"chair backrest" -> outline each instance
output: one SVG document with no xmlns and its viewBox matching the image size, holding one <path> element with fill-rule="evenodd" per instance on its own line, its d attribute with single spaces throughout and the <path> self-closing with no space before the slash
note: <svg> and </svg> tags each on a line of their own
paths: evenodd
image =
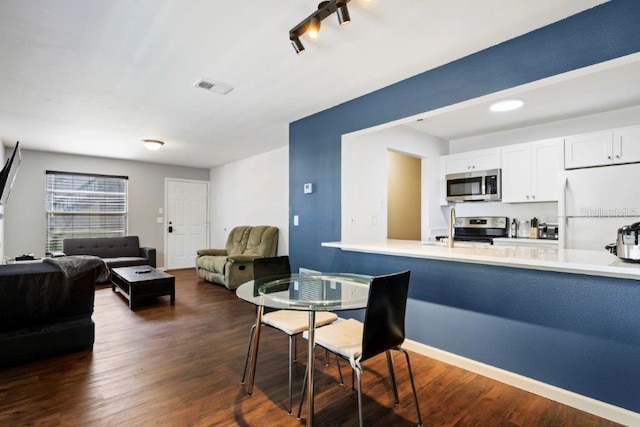
<svg viewBox="0 0 640 427">
<path fill-rule="evenodd" d="M 257 258 L 253 260 L 254 284 L 254 296 L 258 296 L 258 287 L 267 281 L 275 280 L 282 276 L 287 276 L 291 274 L 290 262 L 288 256 L 275 257 Z M 285 290 L 289 287 L 288 282 L 283 290 Z"/>
<path fill-rule="evenodd" d="M 365 313 L 361 361 L 363 361 L 402 344 L 405 338 L 405 318 L 410 272 L 405 271 L 394 274 L 374 277 L 370 284 L 367 308 Z"/>
</svg>

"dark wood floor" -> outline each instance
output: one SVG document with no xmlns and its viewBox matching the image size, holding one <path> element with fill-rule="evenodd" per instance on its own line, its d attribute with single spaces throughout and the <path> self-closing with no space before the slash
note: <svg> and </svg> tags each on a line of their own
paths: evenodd
<svg viewBox="0 0 640 427">
<path fill-rule="evenodd" d="M 170 306 L 168 297 L 159 298 L 131 313 L 124 299 L 107 288 L 97 289 L 95 306 L 96 340 L 94 349 L 0 369 L 0 426 L 40 425 L 179 426 L 186 425 L 297 426 L 305 423 L 286 412 L 287 339 L 284 335 L 268 328 L 263 329 L 255 390 L 250 398 L 243 391 L 240 381 L 250 324 L 254 319 L 254 308 L 222 287 L 198 281 L 193 270 L 172 271 L 176 278 L 176 305 Z M 412 353 L 412 359 L 423 419 L 426 426 L 610 426 L 610 422 L 452 366 Z M 415 417 L 403 359 L 396 357 L 401 404 L 394 408 L 384 356 L 370 361 L 363 377 L 365 425 L 403 426 L 415 425 Z M 337 384 L 335 362 L 327 369 L 319 362 L 317 366 L 316 424 L 326 426 L 357 425 L 355 392 Z M 295 398 L 299 397 L 304 365 L 300 362 L 296 369 Z M 304 344 L 299 346 L 299 359 L 305 360 Z"/>
</svg>

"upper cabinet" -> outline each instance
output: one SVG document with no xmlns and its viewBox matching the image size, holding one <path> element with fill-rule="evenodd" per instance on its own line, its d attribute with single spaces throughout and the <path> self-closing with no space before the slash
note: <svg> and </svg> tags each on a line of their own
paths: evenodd
<svg viewBox="0 0 640 427">
<path fill-rule="evenodd" d="M 487 170 L 500 168 L 501 159 L 499 147 L 492 149 L 486 149 L 467 152 L 444 156 L 445 160 L 445 166 L 446 174 L 461 173 L 466 172 Z"/>
<path fill-rule="evenodd" d="M 565 138 L 565 168 L 570 169 L 626 163 L 640 162 L 640 126 L 631 126 L 633 127 L 622 128 L 579 135 L 572 136 Z"/>
<path fill-rule="evenodd" d="M 559 138 L 551 139 L 502 147 L 502 202 L 507 203 L 539 202 L 558 201 L 558 175 L 563 166 L 563 140 Z"/>
</svg>

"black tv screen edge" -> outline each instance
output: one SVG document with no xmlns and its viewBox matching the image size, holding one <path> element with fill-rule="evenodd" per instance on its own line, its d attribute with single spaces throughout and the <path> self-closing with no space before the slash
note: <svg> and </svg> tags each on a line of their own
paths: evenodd
<svg viewBox="0 0 640 427">
<path fill-rule="evenodd" d="M 0 172 L 0 205 L 5 206 L 12 188 L 21 160 L 21 155 L 19 146 L 19 142 L 17 142 L 12 154 L 7 161 L 4 168 Z"/>
</svg>

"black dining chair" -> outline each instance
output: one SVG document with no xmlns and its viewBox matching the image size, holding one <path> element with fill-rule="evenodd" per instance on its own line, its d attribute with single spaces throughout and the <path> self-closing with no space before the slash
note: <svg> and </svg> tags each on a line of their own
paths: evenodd
<svg viewBox="0 0 640 427">
<path fill-rule="evenodd" d="M 419 426 L 422 426 L 422 421 L 409 355 L 401 346 L 405 339 L 405 317 L 410 271 L 371 278 L 367 306 L 363 323 L 353 319 L 336 322 L 315 331 L 315 344 L 349 361 L 357 377 L 358 409 L 359 425 L 363 427 L 362 396 L 362 375 L 363 371 L 362 362 L 382 353 L 386 353 L 387 362 L 394 395 L 394 401 L 397 406 L 399 402 L 397 386 L 393 366 L 393 360 L 390 350 L 397 350 L 405 355 Z M 306 383 L 303 387 L 303 394 L 298 413 L 299 419 L 305 392 Z"/>
<path fill-rule="evenodd" d="M 292 378 L 293 364 L 296 360 L 297 346 L 297 336 L 308 330 L 309 318 L 307 311 L 281 310 L 264 307 L 261 324 L 277 329 L 288 335 L 289 339 L 288 395 L 288 414 L 292 412 Z M 257 297 L 258 287 L 263 283 L 280 278 L 291 274 L 290 264 L 288 255 L 279 257 L 259 258 L 253 260 L 254 278 L 254 292 Z M 316 317 L 315 327 L 327 325 L 337 320 L 337 315 L 330 312 L 317 312 Z M 242 384 L 246 379 L 247 370 L 250 360 L 256 324 L 251 327 L 247 354 L 243 371 Z"/>
</svg>

